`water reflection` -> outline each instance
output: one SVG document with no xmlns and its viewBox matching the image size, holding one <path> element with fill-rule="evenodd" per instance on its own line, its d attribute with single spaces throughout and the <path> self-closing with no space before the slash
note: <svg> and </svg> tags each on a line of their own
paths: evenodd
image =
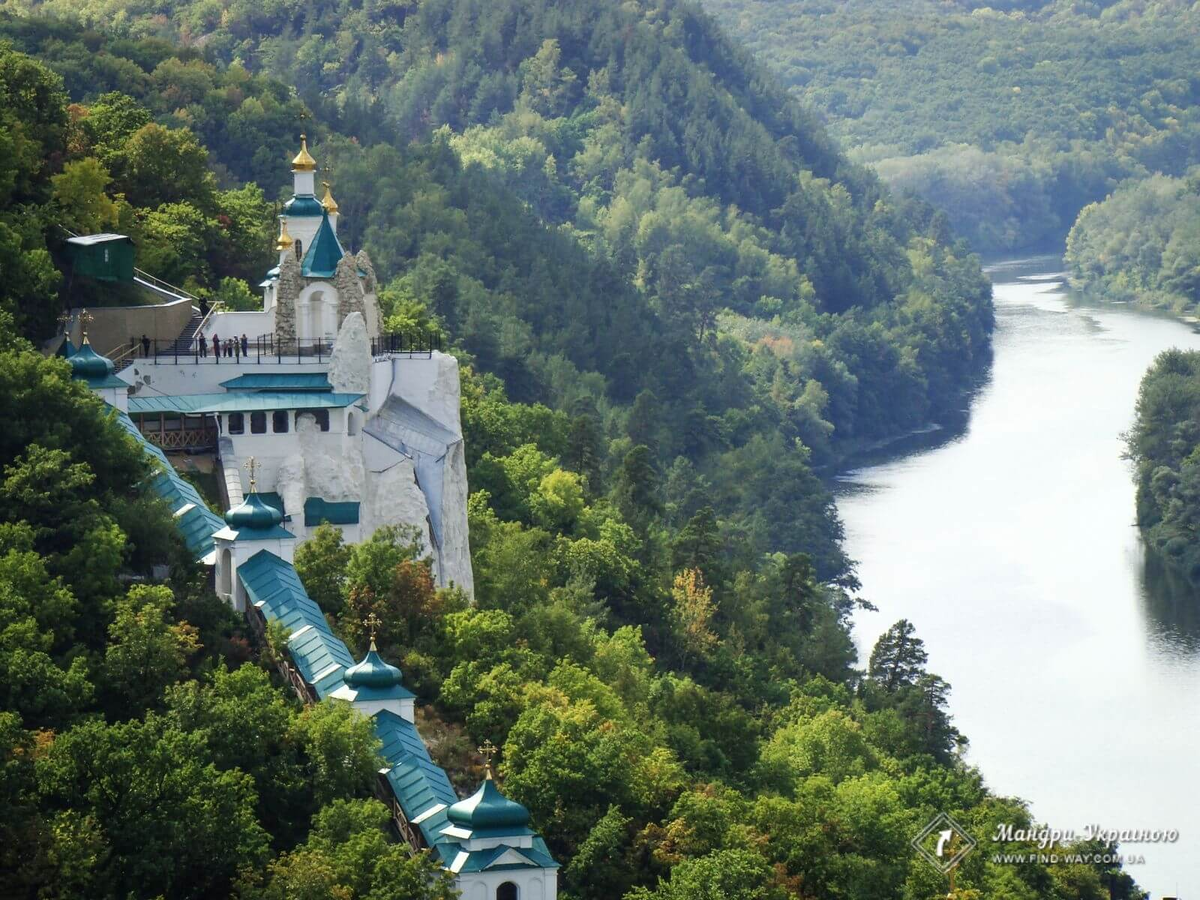
<svg viewBox="0 0 1200 900">
<path fill-rule="evenodd" d="M 1192 656 L 1200 655 L 1200 590 L 1166 562 L 1160 555 L 1141 544 L 1138 587 L 1147 619 L 1147 637 L 1155 647 L 1156 656 L 1185 654 Z"/>
</svg>

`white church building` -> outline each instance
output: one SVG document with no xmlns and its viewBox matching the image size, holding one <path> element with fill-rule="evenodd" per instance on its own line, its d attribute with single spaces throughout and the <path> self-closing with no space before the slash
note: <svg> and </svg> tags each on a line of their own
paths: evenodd
<svg viewBox="0 0 1200 900">
<path fill-rule="evenodd" d="M 323 522 L 337 526 L 350 543 L 366 539 L 384 524 L 415 527 L 425 551 L 432 557 L 438 586 L 457 585 L 470 594 L 473 589 L 466 516 L 467 493 L 457 361 L 420 337 L 382 335 L 375 276 L 366 252 L 349 253 L 337 236 L 338 209 L 327 184 L 321 201 L 314 193 L 317 165 L 302 137 L 302 148 L 293 160 L 293 194 L 279 219 L 278 264 L 265 274 L 261 311 L 211 310 L 175 352 L 136 357 L 115 376 L 129 385 L 128 414 L 144 435 L 163 450 L 214 446 L 229 506 L 240 504 L 248 484 L 244 461 L 253 455 L 259 466 L 258 482 L 265 501 L 280 508 L 286 526 L 301 543 Z"/>
</svg>

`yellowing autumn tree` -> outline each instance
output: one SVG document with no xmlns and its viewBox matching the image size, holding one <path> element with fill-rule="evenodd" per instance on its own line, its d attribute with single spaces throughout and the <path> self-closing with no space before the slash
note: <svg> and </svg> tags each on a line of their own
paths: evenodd
<svg viewBox="0 0 1200 900">
<path fill-rule="evenodd" d="M 718 639 L 711 626 L 716 607 L 712 597 L 712 589 L 705 585 L 701 571 L 695 568 L 681 570 L 675 577 L 672 589 L 673 608 L 672 613 L 681 649 L 681 667 L 685 668 L 690 656 L 705 656 L 716 646 Z"/>
</svg>

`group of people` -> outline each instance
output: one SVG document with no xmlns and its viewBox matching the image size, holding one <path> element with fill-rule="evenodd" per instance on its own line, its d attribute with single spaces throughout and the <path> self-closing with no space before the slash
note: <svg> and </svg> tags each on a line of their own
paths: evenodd
<svg viewBox="0 0 1200 900">
<path fill-rule="evenodd" d="M 239 359 L 243 355 L 249 355 L 249 343 L 247 334 L 222 340 L 215 334 L 211 337 L 212 355 L 218 358 L 222 356 Z M 202 335 L 198 335 L 194 338 L 199 357 L 207 358 L 209 354 L 209 342 Z M 150 357 L 152 344 L 151 339 L 144 333 L 141 338 L 142 357 L 146 358 Z"/>
<path fill-rule="evenodd" d="M 223 356 L 238 359 L 243 355 L 249 355 L 249 344 L 247 335 L 243 334 L 240 338 L 235 337 L 226 339 L 222 341 L 216 333 L 211 337 L 212 353 L 215 357 Z M 197 341 L 200 357 L 205 358 L 209 355 L 208 341 L 199 335 Z"/>
</svg>

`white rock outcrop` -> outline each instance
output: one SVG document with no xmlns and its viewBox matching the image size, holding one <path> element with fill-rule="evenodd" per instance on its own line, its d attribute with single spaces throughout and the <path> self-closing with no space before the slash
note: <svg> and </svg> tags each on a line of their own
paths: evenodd
<svg viewBox="0 0 1200 900">
<path fill-rule="evenodd" d="M 367 394 L 370 390 L 371 360 L 371 349 L 365 321 L 362 312 L 351 312 L 344 319 L 338 332 L 328 371 L 328 379 L 335 392 Z"/>
</svg>

